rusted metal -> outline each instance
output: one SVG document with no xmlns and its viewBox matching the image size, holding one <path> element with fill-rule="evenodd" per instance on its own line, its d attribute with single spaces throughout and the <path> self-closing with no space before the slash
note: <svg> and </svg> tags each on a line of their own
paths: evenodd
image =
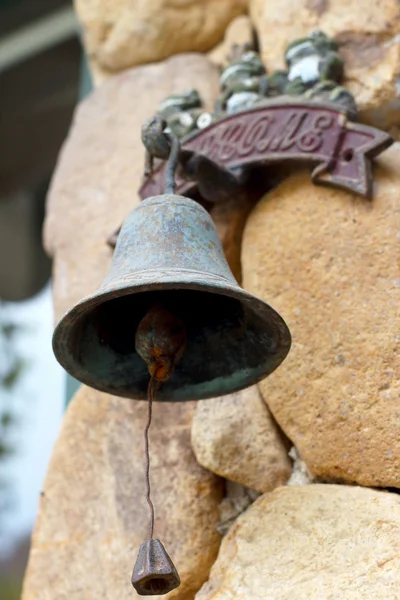
<svg viewBox="0 0 400 600">
<path fill-rule="evenodd" d="M 145 471 L 146 493 L 146 498 L 150 511 L 149 539 L 153 539 L 154 529 L 155 513 L 154 506 L 151 499 L 150 469 L 149 435 L 149 431 L 152 420 L 152 410 L 154 395 L 158 388 L 159 384 L 156 380 L 154 375 L 151 375 L 148 387 L 148 417 L 144 432 L 145 460 Z"/>
<path fill-rule="evenodd" d="M 160 383 L 170 379 L 176 366 L 182 357 L 186 346 L 187 336 L 185 327 L 181 318 L 159 303 L 155 303 L 148 311 L 139 324 L 135 336 L 135 347 L 137 352 L 146 363 L 151 377 Z"/>
<path fill-rule="evenodd" d="M 150 375 L 147 397 L 148 403 L 148 417 L 144 432 L 145 464 L 146 499 L 150 511 L 149 540 L 153 539 L 154 532 L 155 512 L 153 503 L 151 499 L 149 434 L 152 418 L 153 404 L 155 396 L 161 385 L 171 377 L 177 364 L 181 358 L 186 346 L 186 331 L 182 320 L 161 304 L 156 303 L 148 311 L 139 324 L 135 337 L 135 346 L 138 353 L 147 365 Z M 149 595 L 168 592 L 180 583 L 178 575 L 168 556 L 162 547 L 163 577 L 159 577 L 159 569 L 151 563 L 152 550 L 148 546 L 144 552 L 145 560 L 149 559 L 146 566 L 140 553 L 134 571 L 132 582 L 139 594 Z M 167 567 L 169 575 L 165 577 L 165 564 Z"/>
<path fill-rule="evenodd" d="M 136 591 L 140 595 L 164 595 L 176 588 L 180 585 L 180 579 L 177 571 L 172 561 L 161 542 L 157 539 L 150 539 L 141 545 L 132 576 L 132 584 Z"/>
<path fill-rule="evenodd" d="M 253 384 L 270 374 L 284 359 L 290 349 L 290 333 L 283 319 L 267 304 L 240 288 L 230 270 L 214 225 L 208 213 L 195 201 L 176 195 L 163 195 L 147 199 L 138 205 L 126 219 L 118 239 L 110 271 L 99 290 L 79 303 L 64 316 L 55 329 L 53 346 L 57 359 L 71 375 L 90 386 L 112 394 L 135 399 L 146 399 L 148 376 L 147 366 L 135 348 L 135 333 L 139 324 L 151 307 L 158 303 L 182 319 L 187 335 L 186 349 L 171 378 L 163 383 L 155 399 L 162 401 L 193 400 L 223 395 Z"/>
</svg>

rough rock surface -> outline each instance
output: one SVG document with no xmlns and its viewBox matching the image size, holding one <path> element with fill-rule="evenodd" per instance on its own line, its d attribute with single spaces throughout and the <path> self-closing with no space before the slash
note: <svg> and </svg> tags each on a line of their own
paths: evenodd
<svg viewBox="0 0 400 600">
<path fill-rule="evenodd" d="M 261 200 L 249 217 L 245 231 L 242 252 L 245 289 L 263 298 L 281 313 L 292 332 L 293 346 L 286 360 L 270 377 L 260 384 L 262 394 L 278 423 L 293 442 L 313 475 L 371 486 L 400 486 L 400 438 L 398 434 L 400 382 L 398 375 L 400 371 L 400 272 L 399 253 L 400 231 L 400 144 L 395 144 L 376 161 L 374 199 L 369 201 L 343 191 L 313 186 L 306 171 L 291 177 Z"/>
<path fill-rule="evenodd" d="M 143 430 L 147 416 L 146 402 L 136 402 L 114 397 L 83 387 L 74 398 L 69 408 L 56 444 L 42 495 L 24 587 L 23 600 L 97 600 L 102 597 L 111 600 L 129 600 L 139 597 L 132 588 L 130 578 L 139 546 L 148 534 L 148 508 L 145 497 L 143 446 Z M 193 403 L 159 403 L 154 406 L 153 423 L 150 432 L 152 496 L 156 511 L 155 536 L 161 539 L 180 573 L 181 586 L 163 598 L 171 600 L 190 600 L 205 580 L 217 553 L 220 539 L 216 529 L 219 518 L 218 506 L 222 495 L 222 483 L 212 474 L 202 469 L 196 461 L 190 446 L 190 424 L 194 408 Z"/>
<path fill-rule="evenodd" d="M 228 57 L 234 45 L 242 46 L 246 44 L 253 45 L 255 34 L 251 20 L 247 15 L 240 15 L 231 22 L 226 29 L 223 41 L 207 54 L 210 60 L 216 64 L 222 66 L 226 66 L 228 63 Z"/>
<path fill-rule="evenodd" d="M 71 130 L 60 155 L 48 198 L 45 228 L 45 245 L 50 254 L 54 256 L 54 277 L 53 282 L 55 313 L 57 318 L 84 296 L 96 290 L 110 266 L 112 251 L 105 241 L 119 227 L 124 219 L 139 201 L 137 192 L 141 184 L 144 165 L 144 149 L 141 142 L 140 133 L 143 122 L 154 114 L 158 104 L 168 94 L 181 92 L 196 85 L 207 106 L 211 107 L 218 90 L 218 69 L 205 57 L 196 53 L 174 57 L 161 64 L 138 67 L 113 78 L 80 104 L 76 112 Z"/>
<path fill-rule="evenodd" d="M 104 74 L 115 72 L 134 66 L 162 60 L 174 54 L 186 52 L 207 52 L 222 40 L 227 26 L 235 17 L 245 12 L 247 8 L 247 0 L 86 0 L 75 0 L 75 7 L 83 28 L 85 47 L 91 65 Z"/>
<path fill-rule="evenodd" d="M 238 520 L 224 539 L 216 562 L 212 569 L 210 579 L 196 596 L 196 600 L 263 600 L 270 598 L 276 600 L 382 600 L 398 598 L 400 583 L 400 499 L 398 495 L 354 487 L 321 485 L 280 488 L 259 498 Z"/>
<path fill-rule="evenodd" d="M 289 456 L 293 461 L 293 468 L 292 473 L 288 481 L 287 480 L 287 485 L 306 485 L 315 482 L 315 479 L 309 471 L 305 463 L 300 456 L 294 445 L 289 452 Z"/>
<path fill-rule="evenodd" d="M 222 535 L 226 535 L 230 528 L 234 523 L 240 514 L 242 514 L 260 495 L 260 493 L 256 491 L 234 482 L 227 480 L 226 479 L 224 496 L 219 506 L 219 511 L 220 519 L 216 530 Z"/>
<path fill-rule="evenodd" d="M 210 214 L 215 224 L 224 249 L 225 256 L 233 274 L 240 285 L 242 278 L 241 250 L 242 244 L 243 234 L 247 219 L 253 207 L 255 202 L 253 198 L 244 196 L 237 194 L 226 201 L 212 205 L 210 209 Z"/>
<path fill-rule="evenodd" d="M 192 444 L 198 463 L 219 475 L 260 492 L 265 492 L 285 483 L 291 474 L 291 462 L 288 456 L 288 449 L 268 409 L 262 399 L 257 386 L 249 388 L 227 396 L 203 401 L 198 403 L 192 425 Z"/>
<path fill-rule="evenodd" d="M 360 109 L 360 119 L 381 128 L 388 129 L 399 123 L 400 103 L 398 88 L 400 69 L 400 4 L 395 0 L 365 0 L 360 4 L 346 0 L 336 0 L 332 3 L 325 0 L 282 0 L 275 2 L 268 0 L 250 0 L 251 15 L 258 34 L 263 57 L 269 69 L 283 68 L 284 64 L 283 54 L 287 44 L 295 39 L 309 34 L 313 29 L 321 29 L 340 43 L 340 52 L 345 61 L 345 85 L 354 95 Z"/>
</svg>

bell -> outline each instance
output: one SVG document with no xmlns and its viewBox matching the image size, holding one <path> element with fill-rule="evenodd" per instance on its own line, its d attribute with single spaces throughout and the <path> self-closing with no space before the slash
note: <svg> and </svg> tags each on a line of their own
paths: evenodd
<svg viewBox="0 0 400 600">
<path fill-rule="evenodd" d="M 110 271 L 99 290 L 76 305 L 60 320 L 54 332 L 53 347 L 57 359 L 72 376 L 91 387 L 115 395 L 136 399 L 146 399 L 149 376 L 146 364 L 136 350 L 135 335 L 139 325 L 152 306 L 159 304 L 179 316 L 186 329 L 185 350 L 171 377 L 158 389 L 157 400 L 166 401 L 196 400 L 224 395 L 254 384 L 274 371 L 287 355 L 291 341 L 289 329 L 279 314 L 263 301 L 245 291 L 238 285 L 229 268 L 214 225 L 208 213 L 196 202 L 176 194 L 165 194 L 145 199 L 127 217 L 119 235 Z"/>
</svg>

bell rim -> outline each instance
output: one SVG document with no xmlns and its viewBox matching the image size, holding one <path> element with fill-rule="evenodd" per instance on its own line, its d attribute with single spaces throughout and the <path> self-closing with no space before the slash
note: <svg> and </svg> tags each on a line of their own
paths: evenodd
<svg viewBox="0 0 400 600">
<path fill-rule="evenodd" d="M 65 351 L 69 342 L 68 332 L 73 324 L 96 307 L 115 298 L 151 291 L 186 290 L 201 291 L 234 298 L 249 305 L 254 312 L 270 319 L 275 327 L 279 330 L 280 340 L 279 348 L 276 355 L 280 359 L 272 370 L 266 371 L 254 380 L 251 384 L 241 385 L 219 395 L 225 395 L 236 392 L 255 384 L 267 377 L 280 366 L 287 356 L 291 347 L 292 337 L 288 326 L 282 316 L 270 305 L 258 297 L 241 288 L 237 282 L 230 281 L 225 277 L 214 275 L 212 283 L 204 280 L 210 279 L 210 273 L 204 273 L 197 271 L 190 271 L 190 281 L 183 277 L 174 276 L 169 282 L 162 271 L 163 281 L 150 280 L 151 275 L 157 273 L 161 276 L 160 271 L 146 270 L 145 274 L 149 277 L 149 282 L 134 283 L 136 277 L 132 277 L 124 285 L 120 284 L 118 288 L 110 289 L 112 282 L 102 285 L 96 292 L 85 297 L 63 315 L 56 324 L 52 338 L 52 345 L 53 351 L 59 363 L 69 374 L 80 382 L 99 391 L 115 396 L 136 400 L 146 400 L 128 393 L 115 393 L 111 386 L 95 384 L 90 377 L 85 377 L 83 370 L 70 352 Z M 197 398 L 188 398 L 188 400 L 198 400 L 212 398 L 216 394 Z M 180 400 L 170 400 L 161 397 L 159 401 L 182 401 Z M 182 270 L 175 271 L 182 274 Z"/>
</svg>

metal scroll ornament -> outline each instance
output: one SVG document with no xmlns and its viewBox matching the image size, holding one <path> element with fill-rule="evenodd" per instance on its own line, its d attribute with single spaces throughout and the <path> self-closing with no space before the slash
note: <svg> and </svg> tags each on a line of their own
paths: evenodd
<svg viewBox="0 0 400 600">
<path fill-rule="evenodd" d="M 343 110 L 334 104 L 285 98 L 278 100 L 269 100 L 263 105 L 225 117 L 202 130 L 194 133 L 182 141 L 181 153 L 202 156 L 238 176 L 246 169 L 293 161 L 314 165 L 311 175 L 312 183 L 338 187 L 370 198 L 372 194 L 371 160 L 393 143 L 391 136 L 385 132 L 351 121 Z M 158 193 L 162 187 L 163 169 L 162 165 L 144 184 L 140 191 L 142 198 Z M 177 177 L 177 193 L 192 193 L 196 184 L 187 177 Z"/>
</svg>

